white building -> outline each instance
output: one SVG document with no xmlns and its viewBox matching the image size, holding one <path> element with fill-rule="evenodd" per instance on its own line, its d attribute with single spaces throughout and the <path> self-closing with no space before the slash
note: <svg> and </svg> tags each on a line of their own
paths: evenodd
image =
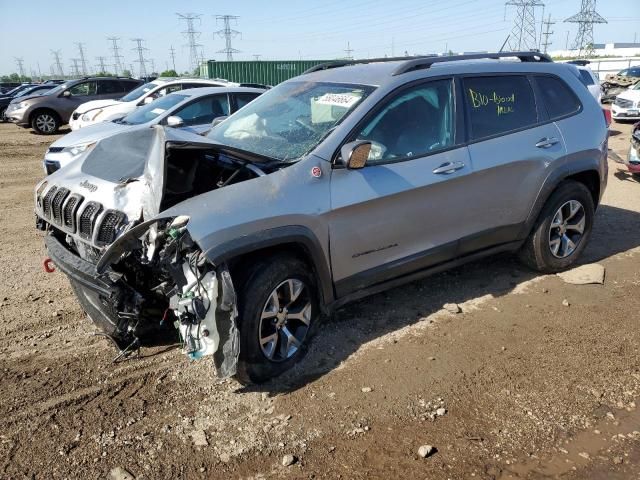
<svg viewBox="0 0 640 480">
<path fill-rule="evenodd" d="M 640 43 L 608 43 L 606 44 L 594 44 L 594 55 L 601 57 L 631 57 L 640 56 Z M 576 57 L 580 54 L 578 50 L 555 50 L 548 53 L 553 57 Z"/>
</svg>

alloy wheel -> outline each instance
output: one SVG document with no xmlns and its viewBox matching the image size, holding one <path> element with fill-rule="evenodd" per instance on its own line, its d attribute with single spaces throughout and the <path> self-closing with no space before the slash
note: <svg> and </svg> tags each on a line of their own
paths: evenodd
<svg viewBox="0 0 640 480">
<path fill-rule="evenodd" d="M 312 316 L 312 305 L 310 292 L 308 287 L 302 280 L 291 278 L 282 282 L 271 292 L 262 310 L 259 327 L 259 341 L 261 349 L 266 358 L 274 362 L 282 362 L 292 357 L 299 351 L 308 333 Z"/>
<path fill-rule="evenodd" d="M 51 133 L 55 130 L 56 122 L 52 115 L 46 114 L 40 114 L 36 119 L 36 125 L 38 129 L 42 132 L 47 133 Z"/>
<path fill-rule="evenodd" d="M 556 212 L 553 217 L 550 227 L 549 236 L 549 247 L 552 255 L 558 258 L 565 258 L 571 255 L 575 251 L 583 237 L 585 228 L 586 217 L 584 207 L 578 200 L 569 200 L 562 205 Z"/>
</svg>

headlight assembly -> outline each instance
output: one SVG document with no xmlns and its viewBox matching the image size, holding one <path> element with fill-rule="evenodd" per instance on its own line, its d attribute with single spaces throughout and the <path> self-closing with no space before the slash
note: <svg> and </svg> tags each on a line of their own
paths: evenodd
<svg viewBox="0 0 640 480">
<path fill-rule="evenodd" d="M 91 143 L 80 144 L 72 146 L 66 147 L 62 150 L 62 152 L 69 153 L 74 157 L 78 156 L 82 153 L 94 147 L 96 143 L 97 142 L 89 142 Z"/>
<path fill-rule="evenodd" d="M 82 115 L 81 119 L 86 122 L 87 121 L 92 121 L 96 119 L 102 112 L 104 110 L 100 109 L 96 109 L 88 112 Z"/>
</svg>

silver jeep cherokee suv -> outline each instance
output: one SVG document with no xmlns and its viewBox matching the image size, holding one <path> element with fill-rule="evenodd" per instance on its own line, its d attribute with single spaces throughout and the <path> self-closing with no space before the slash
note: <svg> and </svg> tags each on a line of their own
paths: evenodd
<svg viewBox="0 0 640 480">
<path fill-rule="evenodd" d="M 581 82 L 575 67 L 556 63 L 538 52 L 362 61 L 326 64 L 277 86 L 212 129 L 207 138 L 160 127 L 116 135 L 40 182 L 35 193 L 37 221 L 53 263 L 67 275 L 87 315 L 126 353 L 149 342 L 153 335 L 178 328 L 185 352 L 193 359 L 212 354 L 218 376 L 234 375 L 242 382 L 261 382 L 283 372 L 300 359 L 323 314 L 348 301 L 496 252 L 515 251 L 528 266 L 545 273 L 561 270 L 576 262 L 591 234 L 595 211 L 607 183 L 607 127 L 602 110 Z"/>
</svg>

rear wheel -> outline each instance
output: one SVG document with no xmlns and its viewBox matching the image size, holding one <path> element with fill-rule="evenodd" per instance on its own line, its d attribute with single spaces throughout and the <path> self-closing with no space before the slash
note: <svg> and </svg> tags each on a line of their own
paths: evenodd
<svg viewBox="0 0 640 480">
<path fill-rule="evenodd" d="M 48 111 L 41 111 L 34 114 L 31 120 L 31 125 L 34 131 L 38 132 L 36 133 L 47 135 L 56 133 L 60 126 L 60 121 L 58 116 L 54 112 Z"/>
<path fill-rule="evenodd" d="M 0 107 L 0 122 L 5 123 L 7 120 L 5 116 L 6 108 L 7 107 Z"/>
<path fill-rule="evenodd" d="M 261 383 L 286 371 L 303 357 L 313 333 L 319 322 L 319 304 L 315 279 L 305 263 L 294 257 L 279 254 L 257 267 L 241 288 L 239 309 L 240 353 L 236 377 L 242 384 Z"/>
<path fill-rule="evenodd" d="M 594 215 L 594 203 L 590 191 L 581 183 L 574 181 L 566 181 L 561 184 L 551 196 L 543 208 L 532 232 L 519 253 L 520 260 L 532 269 L 547 273 L 557 272 L 567 268 L 575 262 L 585 248 L 591 233 Z"/>
</svg>

